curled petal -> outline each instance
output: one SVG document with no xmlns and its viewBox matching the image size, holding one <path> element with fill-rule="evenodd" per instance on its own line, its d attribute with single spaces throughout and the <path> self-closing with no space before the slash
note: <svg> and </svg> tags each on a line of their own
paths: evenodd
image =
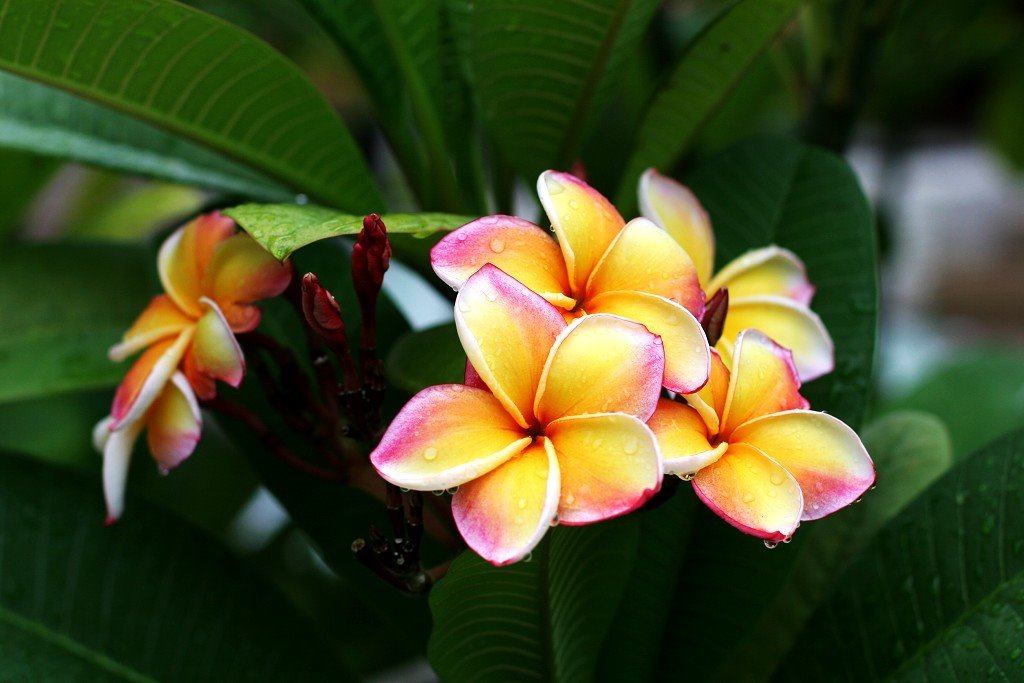
<svg viewBox="0 0 1024 683">
<path fill-rule="evenodd" d="M 215 302 L 204 297 L 201 301 L 208 311 L 197 322 L 192 347 L 192 360 L 197 371 L 211 378 L 222 380 L 235 388 L 240 385 L 245 373 L 244 356 L 235 336 L 223 314 Z M 196 389 L 202 398 L 212 398 L 203 392 Z"/>
<path fill-rule="evenodd" d="M 547 170 L 538 178 L 538 195 L 557 236 L 567 269 L 572 296 L 577 299 L 581 298 L 592 271 L 612 241 L 626 223 L 608 200 L 585 182 L 570 174 Z"/>
<path fill-rule="evenodd" d="M 124 494 L 132 452 L 136 441 L 143 427 L 142 421 L 137 420 L 125 424 L 122 428 L 109 432 L 103 447 L 103 486 L 107 509 L 106 525 L 112 524 L 121 516 L 124 506 Z"/>
<path fill-rule="evenodd" d="M 697 319 L 683 307 L 662 297 L 638 292 L 608 292 L 595 297 L 588 302 L 588 312 L 613 314 L 641 323 L 651 332 L 661 337 L 664 344 L 666 360 L 664 386 L 673 391 L 684 393 L 692 393 L 704 385 L 709 377 L 711 357 L 704 331 Z"/>
<path fill-rule="evenodd" d="M 802 519 L 811 520 L 823 517 L 854 502 L 875 482 L 875 471 L 872 461 L 857 434 L 840 420 L 824 413 L 796 410 L 764 416 L 741 425 L 732 435 L 732 439 L 751 445 L 771 457 L 788 471 L 798 482 L 803 492 L 804 506 Z"/>
<path fill-rule="evenodd" d="M 431 251 L 431 265 L 439 277 L 457 291 L 471 275 L 484 265 L 489 263 L 499 268 L 553 304 L 569 310 L 577 303 L 569 295 L 570 291 L 565 263 L 558 245 L 546 231 L 532 223 L 513 216 L 496 215 L 485 217 L 469 223 L 447 235 Z"/>
<path fill-rule="evenodd" d="M 616 316 L 597 314 L 579 318 L 566 328 L 552 348 L 538 386 L 535 412 L 542 425 L 564 416 L 614 412 L 628 413 L 645 421 L 654 412 L 660 392 L 665 361 L 665 353 L 661 340 L 639 324 Z"/>
<path fill-rule="evenodd" d="M 469 546 L 482 557 L 497 566 L 513 563 L 522 559 L 537 545 L 548 529 L 558 510 L 560 484 L 559 467 L 551 441 L 541 436 L 537 441 L 506 462 L 478 478 L 459 487 L 452 500 L 452 511 L 457 527 Z"/>
<path fill-rule="evenodd" d="M 831 337 L 819 317 L 805 306 L 780 297 L 764 296 L 731 300 L 724 328 L 723 340 L 732 340 L 744 329 L 758 329 L 783 347 L 791 350 L 795 364 L 801 380 L 806 381 L 819 377 L 832 371 L 834 367 L 834 347 Z"/>
<path fill-rule="evenodd" d="M 730 382 L 730 373 L 718 352 L 712 348 L 711 353 L 711 370 L 709 380 L 698 392 L 684 395 L 687 403 L 695 409 L 703 419 L 710 434 L 718 434 L 721 426 L 721 416 L 723 415 Z"/>
<path fill-rule="evenodd" d="M 384 479 L 399 486 L 421 491 L 440 490 L 464 484 L 488 472 L 520 452 L 531 443 L 531 438 L 522 431 L 497 399 L 487 391 L 457 384 L 430 387 L 416 394 L 399 412 L 370 456 L 371 462 Z"/>
<path fill-rule="evenodd" d="M 740 334 L 736 344 L 731 379 L 720 430 L 725 440 L 729 440 L 733 430 L 743 423 L 764 415 L 795 409 L 807 409 L 808 403 L 799 393 L 800 383 L 790 353 L 757 330 L 746 330 Z"/>
<path fill-rule="evenodd" d="M 791 536 L 799 524 L 803 508 L 803 500 L 801 490 L 795 479 L 780 465 L 763 453 L 748 445 L 730 443 L 725 454 L 712 464 L 698 471 L 693 480 L 693 487 L 698 496 L 720 517 L 743 532 L 771 541 L 781 541 Z"/>
<path fill-rule="evenodd" d="M 663 467 L 666 474 L 683 475 L 691 474 L 716 461 L 725 452 L 728 445 L 724 443 L 713 445 L 709 442 L 708 428 L 698 412 L 691 407 L 668 399 L 660 399 L 654 415 L 647 421 L 647 425 L 655 435 L 662 455 Z"/>
<path fill-rule="evenodd" d="M 217 247 L 235 233 L 235 224 L 229 219 L 215 212 L 200 216 L 171 234 L 162 245 L 158 255 L 158 271 L 164 290 L 183 311 L 196 318 L 202 313 L 198 301 L 203 292 L 202 287 L 203 278 L 209 263 Z"/>
<path fill-rule="evenodd" d="M 199 406 L 186 378 L 180 372 L 175 374 L 164 390 L 149 410 L 146 421 L 148 446 L 153 457 L 164 472 L 173 469 L 192 454 L 200 438 L 202 423 Z"/>
<path fill-rule="evenodd" d="M 115 392 L 111 413 L 112 421 L 109 429 L 115 430 L 127 423 L 138 421 L 145 413 L 163 390 L 173 374 L 191 342 L 193 334 L 193 328 L 186 328 L 176 339 L 159 342 L 148 349 L 136 360 Z"/>
<path fill-rule="evenodd" d="M 456 328 L 469 361 L 495 396 L 523 428 L 534 424 L 533 404 L 539 381 L 550 350 L 555 340 L 566 325 L 559 310 L 496 267 L 488 264 L 468 279 L 458 294 L 455 309 Z"/>
<path fill-rule="evenodd" d="M 260 319 L 260 311 L 251 303 L 276 296 L 285 291 L 292 276 L 291 262 L 279 262 L 252 238 L 245 234 L 237 234 L 220 244 L 210 260 L 202 281 L 202 293 L 217 303 L 233 331 L 239 333 L 251 331 L 257 327 Z"/>
<path fill-rule="evenodd" d="M 622 515 L 638 508 L 659 490 L 663 474 L 658 446 L 653 433 L 638 419 L 629 415 L 614 413 L 562 418 L 548 425 L 545 432 L 554 445 L 561 475 L 561 495 L 558 513 L 560 522 L 569 525 L 582 525 Z"/>
<path fill-rule="evenodd" d="M 642 175 L 639 184 L 639 202 L 642 215 L 665 229 L 683 248 L 690 256 L 696 268 L 701 283 L 706 283 L 710 280 L 714 262 L 715 243 L 709 217 L 694 195 L 683 185 L 651 168 Z"/>
<path fill-rule="evenodd" d="M 807 277 L 805 265 L 793 252 L 775 245 L 749 251 L 730 262 L 716 274 L 707 285 L 708 292 L 712 293 L 724 287 L 728 288 L 731 298 L 736 299 L 749 296 L 777 296 L 784 297 L 805 305 L 809 305 L 814 293 L 814 288 Z"/>
<path fill-rule="evenodd" d="M 467 358 L 464 374 L 464 384 L 468 386 L 485 390 L 490 391 L 486 384 L 483 381 L 479 374 L 473 366 L 471 362 Z"/>
<path fill-rule="evenodd" d="M 637 291 L 660 296 L 679 304 L 698 318 L 703 314 L 705 298 L 693 262 L 684 250 L 664 231 L 647 219 L 638 218 L 629 222 L 618 234 L 597 265 L 589 280 L 587 287 L 588 296 L 615 291 Z"/>
<path fill-rule="evenodd" d="M 154 296 L 149 304 L 122 337 L 122 341 L 108 350 L 108 357 L 114 361 L 119 361 L 164 338 L 175 336 L 195 321 L 183 312 L 167 294 Z"/>
</svg>

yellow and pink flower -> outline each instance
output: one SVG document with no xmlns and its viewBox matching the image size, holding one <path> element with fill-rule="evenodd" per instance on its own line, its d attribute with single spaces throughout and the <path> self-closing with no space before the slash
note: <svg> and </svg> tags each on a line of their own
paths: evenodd
<svg viewBox="0 0 1024 683">
<path fill-rule="evenodd" d="M 706 382 L 711 362 L 706 337 L 698 321 L 705 305 L 695 265 L 682 247 L 649 220 L 639 218 L 626 223 L 609 201 L 583 181 L 570 174 L 546 170 L 538 179 L 538 193 L 557 237 L 557 242 L 537 225 L 513 216 L 498 215 L 484 217 L 457 229 L 440 241 L 431 252 L 431 264 L 440 278 L 457 290 L 484 264 L 493 264 L 560 309 L 566 320 L 586 314 L 613 314 L 641 323 L 663 339 L 667 361 L 663 386 L 678 392 L 693 392 Z"/>
<path fill-rule="evenodd" d="M 457 488 L 451 503 L 456 524 L 469 546 L 493 565 L 517 562 L 533 549 L 553 522 L 580 526 L 634 511 L 659 489 L 663 473 L 657 441 L 645 423 L 653 414 L 661 391 L 665 359 L 662 340 L 638 323 L 609 314 L 586 315 L 567 323 L 563 311 L 493 265 L 485 265 L 461 283 L 455 309 L 457 330 L 473 370 L 471 384 L 434 385 L 420 392 L 399 412 L 370 458 L 381 477 L 398 486 L 421 491 Z"/>
</svg>

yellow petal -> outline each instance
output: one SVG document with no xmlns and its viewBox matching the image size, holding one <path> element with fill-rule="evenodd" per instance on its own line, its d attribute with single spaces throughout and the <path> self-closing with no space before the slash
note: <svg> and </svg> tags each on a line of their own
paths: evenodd
<svg viewBox="0 0 1024 683">
<path fill-rule="evenodd" d="M 661 341 L 640 324 L 615 316 L 597 314 L 585 316 L 574 321 L 555 342 L 539 382 L 535 412 L 542 425 L 564 416 L 612 412 L 628 413 L 646 421 L 654 411 L 661 388 L 665 357 Z"/>
<path fill-rule="evenodd" d="M 800 382 L 793 365 L 790 352 L 777 344 L 757 330 L 746 330 L 740 334 L 734 351 L 734 364 L 720 432 L 724 440 L 729 441 L 732 431 L 742 424 L 761 416 L 793 409 L 806 409 L 808 405 L 805 399 L 799 394 Z"/>
<path fill-rule="evenodd" d="M 639 184 L 639 199 L 641 214 L 666 230 L 683 248 L 690 256 L 696 268 L 701 283 L 707 283 L 710 279 L 714 263 L 715 242 L 709 217 L 694 195 L 683 185 L 651 168 L 642 175 Z"/>
<path fill-rule="evenodd" d="M 173 374 L 192 340 L 193 328 L 187 328 L 179 334 L 177 339 L 158 342 L 145 351 L 136 361 L 130 369 L 115 392 L 111 413 L 112 420 L 111 428 L 116 430 L 126 424 L 138 421 L 145 413 L 163 390 Z"/>
<path fill-rule="evenodd" d="M 122 337 L 122 341 L 109 350 L 108 355 L 111 360 L 119 361 L 162 339 L 175 336 L 195 321 L 182 311 L 169 296 L 164 294 L 153 297 L 149 304 Z"/>
<path fill-rule="evenodd" d="M 743 329 L 758 329 L 783 347 L 791 350 L 797 370 L 802 381 L 808 381 L 831 372 L 834 367 L 834 346 L 831 338 L 818 316 L 805 306 L 780 297 L 749 297 L 734 300 L 730 295 L 729 308 L 724 327 L 723 340 L 733 340 Z"/>
<path fill-rule="evenodd" d="M 235 388 L 240 385 L 245 373 L 245 365 L 243 353 L 223 314 L 215 302 L 204 297 L 200 302 L 207 307 L 207 311 L 196 325 L 192 348 L 192 359 L 196 370 L 210 378 L 224 381 Z M 195 387 L 202 398 L 212 398 L 199 388 Z"/>
<path fill-rule="evenodd" d="M 655 435 L 662 454 L 663 467 L 666 474 L 689 475 L 714 462 L 723 454 L 728 446 L 724 442 L 715 446 L 710 443 L 708 429 L 703 419 L 692 407 L 666 399 L 660 399 L 657 410 L 648 421 L 647 425 Z"/>
<path fill-rule="evenodd" d="M 158 255 L 158 271 L 164 290 L 184 312 L 196 318 L 203 314 L 198 301 L 203 292 L 202 283 L 208 264 L 218 246 L 234 234 L 235 228 L 234 222 L 215 212 L 200 216 L 171 234 L 162 245 Z"/>
<path fill-rule="evenodd" d="M 711 349 L 711 370 L 709 380 L 698 392 L 684 395 L 685 400 L 702 416 L 710 434 L 718 434 L 721 424 L 721 416 L 723 415 L 729 388 L 730 374 L 722 358 L 716 350 Z"/>
<path fill-rule="evenodd" d="M 151 454 L 164 473 L 177 466 L 192 454 L 200 438 L 202 422 L 198 404 L 186 378 L 180 372 L 175 374 L 164 390 L 148 411 L 146 418 L 147 440 Z"/>
<path fill-rule="evenodd" d="M 808 279 L 804 263 L 791 251 L 773 245 L 767 247 L 750 251 L 733 260 L 713 276 L 707 287 L 709 293 L 713 293 L 725 286 L 729 289 L 730 300 L 734 301 L 739 298 L 753 296 L 779 296 L 808 306 L 814 294 L 814 288 Z"/>
<path fill-rule="evenodd" d="M 570 174 L 547 170 L 538 178 L 538 195 L 557 236 L 567 268 L 572 297 L 578 300 L 582 298 L 586 284 L 595 266 L 625 223 L 617 211 L 607 199 L 583 181 Z"/>
<path fill-rule="evenodd" d="M 245 234 L 237 234 L 220 244 L 214 252 L 202 279 L 202 292 L 220 307 L 232 330 L 237 333 L 247 332 L 256 328 L 260 319 L 260 310 L 251 303 L 279 295 L 287 288 L 292 276 L 291 262 L 279 262 L 252 238 Z"/>
</svg>

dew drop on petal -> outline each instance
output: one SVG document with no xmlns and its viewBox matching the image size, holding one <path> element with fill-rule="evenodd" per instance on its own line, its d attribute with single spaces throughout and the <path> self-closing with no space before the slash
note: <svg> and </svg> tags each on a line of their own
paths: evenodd
<svg viewBox="0 0 1024 683">
<path fill-rule="evenodd" d="M 564 502 L 566 506 L 571 506 L 574 504 L 576 500 L 575 496 L 571 492 L 565 496 Z"/>
<path fill-rule="evenodd" d="M 578 210 L 580 205 L 579 206 L 579 202 L 575 199 L 571 199 L 569 203 L 569 207 L 574 210 Z"/>
<path fill-rule="evenodd" d="M 533 553 L 529 552 L 523 559 L 522 561 L 525 562 L 531 562 L 533 558 Z"/>
<path fill-rule="evenodd" d="M 499 220 L 497 216 L 486 216 L 479 219 L 479 223 L 486 225 L 492 225 L 496 224 Z"/>
<path fill-rule="evenodd" d="M 639 445 L 638 439 L 635 437 L 630 437 L 624 445 L 624 452 L 627 454 L 634 454 L 638 451 Z"/>
<path fill-rule="evenodd" d="M 768 496 L 773 498 L 777 497 L 777 493 L 774 489 L 772 489 L 767 492 Z"/>
<path fill-rule="evenodd" d="M 162 476 L 168 476 L 170 473 L 170 469 L 164 466 L 161 465 L 157 467 L 157 469 L 158 473 Z"/>
<path fill-rule="evenodd" d="M 560 522 L 558 515 L 556 514 L 551 520 L 549 525 L 552 527 L 558 526 Z"/>
<path fill-rule="evenodd" d="M 792 540 L 793 537 L 791 535 L 785 537 L 782 542 L 785 544 L 789 544 Z"/>
<path fill-rule="evenodd" d="M 771 550 L 776 548 L 778 544 L 777 542 L 768 540 L 764 540 L 764 545 L 767 549 Z"/>
<path fill-rule="evenodd" d="M 497 299 L 497 293 L 493 290 L 487 289 L 484 293 L 486 299 L 490 302 L 495 302 Z"/>
<path fill-rule="evenodd" d="M 455 487 L 448 488 L 445 492 L 453 496 L 458 490 L 458 486 L 453 486 Z"/>
<path fill-rule="evenodd" d="M 489 246 L 492 252 L 496 253 L 500 253 L 504 251 L 505 247 L 505 241 L 499 238 L 494 238 L 490 241 Z"/>
<path fill-rule="evenodd" d="M 772 484 L 778 486 L 782 485 L 784 481 L 784 477 L 781 473 L 777 471 L 773 471 L 770 475 L 770 479 Z"/>
<path fill-rule="evenodd" d="M 424 459 L 429 461 L 434 460 L 437 456 L 438 452 L 436 448 L 432 447 L 429 447 L 424 450 L 423 455 Z"/>
<path fill-rule="evenodd" d="M 466 241 L 468 237 L 467 233 L 464 231 L 460 231 L 456 233 L 458 241 L 462 242 Z"/>
<path fill-rule="evenodd" d="M 458 305 L 459 310 L 465 313 L 469 311 L 470 309 L 469 303 L 463 299 L 464 300 L 459 300 Z"/>
<path fill-rule="evenodd" d="M 679 476 L 684 481 L 690 481 L 694 478 L 695 474 L 695 473 L 690 472 L 692 473 L 685 473 Z"/>
<path fill-rule="evenodd" d="M 517 506 L 518 504 L 519 509 L 525 509 L 527 504 L 527 500 L 524 498 L 520 498 L 518 501 Z"/>
<path fill-rule="evenodd" d="M 743 495 L 742 499 L 744 503 L 749 503 L 753 502 L 755 497 L 754 496 L 751 492 L 747 492 Z"/>
<path fill-rule="evenodd" d="M 563 183 L 555 178 L 549 177 L 547 181 L 547 185 L 548 191 L 550 195 L 554 195 L 559 194 L 565 190 Z"/>
</svg>

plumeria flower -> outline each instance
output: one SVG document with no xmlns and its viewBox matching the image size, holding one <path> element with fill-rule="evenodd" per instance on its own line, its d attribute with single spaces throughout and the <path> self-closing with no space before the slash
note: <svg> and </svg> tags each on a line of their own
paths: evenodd
<svg viewBox="0 0 1024 683">
<path fill-rule="evenodd" d="M 790 353 L 757 330 L 745 330 L 738 335 L 731 374 L 716 353 L 709 383 L 696 394 L 685 397 L 690 405 L 663 399 L 648 424 L 659 439 L 666 473 L 691 479 L 697 495 L 717 514 L 738 529 L 771 542 L 789 539 L 801 521 L 819 519 L 857 500 L 876 479 L 872 461 L 856 433 L 838 419 L 824 413 L 807 410 L 808 402 L 799 394 L 800 382 Z"/>
<path fill-rule="evenodd" d="M 639 182 L 639 202 L 642 215 L 661 227 L 683 247 L 693 260 L 701 285 L 710 297 L 723 287 L 728 289 L 729 305 L 722 337 L 716 347 L 728 365 L 732 362 L 734 344 L 740 330 L 751 328 L 759 329 L 791 351 L 802 381 L 808 381 L 831 372 L 834 367 L 834 351 L 832 339 L 820 319 L 809 307 L 815 289 L 808 279 L 804 263 L 792 252 L 774 245 L 746 252 L 714 274 L 715 242 L 709 218 L 697 199 L 686 187 L 651 168 L 644 173 Z"/>
<path fill-rule="evenodd" d="M 481 218 L 450 233 L 433 248 L 430 259 L 437 275 L 457 291 L 484 263 L 495 265 L 563 311 L 567 319 L 594 313 L 615 314 L 641 323 L 663 339 L 667 361 L 663 385 L 676 392 L 693 392 L 706 382 L 710 366 L 708 343 L 697 319 L 703 314 L 704 298 L 692 260 L 672 238 L 646 218 L 625 222 L 609 201 L 583 181 L 567 173 L 545 171 L 538 180 L 538 194 L 557 237 L 557 242 L 537 225 L 513 216 L 498 215 Z"/>
<path fill-rule="evenodd" d="M 665 355 L 661 339 L 636 322 L 606 314 L 588 315 L 567 323 L 560 310 L 496 267 L 487 264 L 463 284 L 456 301 L 456 324 L 461 341 L 477 378 L 477 386 L 452 384 L 429 387 L 414 396 L 395 418 L 370 458 L 382 478 L 401 487 L 424 491 L 456 488 L 451 505 L 458 529 L 470 547 L 493 565 L 505 565 L 522 559 L 537 545 L 552 522 L 581 526 L 634 511 L 659 489 L 662 471 L 658 446 L 645 422 L 653 414 L 660 394 Z"/>
</svg>

